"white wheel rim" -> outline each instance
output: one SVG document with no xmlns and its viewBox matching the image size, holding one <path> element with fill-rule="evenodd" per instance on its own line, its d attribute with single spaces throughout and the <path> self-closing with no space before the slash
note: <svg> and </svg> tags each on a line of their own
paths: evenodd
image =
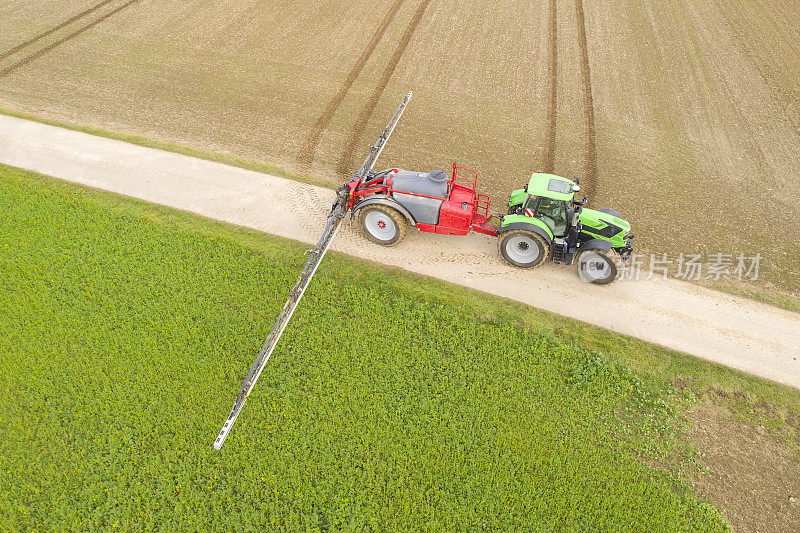
<svg viewBox="0 0 800 533">
<path fill-rule="evenodd" d="M 505 249 L 509 258 L 518 263 L 523 264 L 528 264 L 537 260 L 540 254 L 538 243 L 532 238 L 525 236 L 514 236 L 506 242 Z"/>
<path fill-rule="evenodd" d="M 397 233 L 397 228 L 393 219 L 389 216 L 381 211 L 374 210 L 367 213 L 364 220 L 365 229 L 373 236 L 377 239 L 384 241 L 389 241 L 393 239 Z"/>
<path fill-rule="evenodd" d="M 587 251 L 580 254 L 578 266 L 579 277 L 586 282 L 590 282 L 607 279 L 612 274 L 612 266 L 609 259 L 604 255 L 591 251 Z"/>
</svg>

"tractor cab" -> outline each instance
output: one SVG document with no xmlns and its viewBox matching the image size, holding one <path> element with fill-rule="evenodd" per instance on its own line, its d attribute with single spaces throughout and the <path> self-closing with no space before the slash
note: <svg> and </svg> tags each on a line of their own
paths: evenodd
<svg viewBox="0 0 800 533">
<path fill-rule="evenodd" d="M 556 237 L 563 237 L 567 234 L 577 208 L 574 201 L 574 193 L 579 191 L 580 187 L 576 182 L 554 175 L 539 173 L 534 173 L 526 187 L 513 192 L 509 199 L 509 213 L 537 219 L 546 227 L 551 238 Z"/>
<path fill-rule="evenodd" d="M 570 214 L 572 210 L 567 202 L 550 198 L 530 195 L 523 209 L 527 216 L 538 218 L 546 224 L 552 233 L 554 237 L 562 237 L 567 233 L 568 227 L 568 222 L 571 218 Z"/>
</svg>

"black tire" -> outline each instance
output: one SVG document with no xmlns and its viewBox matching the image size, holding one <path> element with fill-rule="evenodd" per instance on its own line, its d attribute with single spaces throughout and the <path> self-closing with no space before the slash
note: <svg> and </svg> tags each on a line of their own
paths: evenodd
<svg viewBox="0 0 800 533">
<path fill-rule="evenodd" d="M 501 234 L 498 244 L 498 249 L 503 258 L 511 265 L 520 268 L 533 268 L 542 264 L 550 255 L 550 247 L 543 237 L 532 231 L 517 229 Z"/>
<path fill-rule="evenodd" d="M 615 281 L 618 275 L 618 270 L 613 251 L 607 251 L 595 249 L 587 249 L 579 252 L 576 258 L 576 262 L 578 266 L 580 278 L 584 281 L 599 285 L 607 285 Z"/>
<path fill-rule="evenodd" d="M 596 211 L 604 213 L 609 214 L 618 218 L 621 218 L 621 214 L 618 211 L 610 209 L 599 209 Z"/>
<path fill-rule="evenodd" d="M 407 222 L 404 216 L 395 209 L 382 205 L 370 205 L 360 210 L 358 217 L 359 224 L 364 234 L 370 241 L 383 246 L 393 246 L 402 241 L 406 234 L 407 230 Z"/>
</svg>

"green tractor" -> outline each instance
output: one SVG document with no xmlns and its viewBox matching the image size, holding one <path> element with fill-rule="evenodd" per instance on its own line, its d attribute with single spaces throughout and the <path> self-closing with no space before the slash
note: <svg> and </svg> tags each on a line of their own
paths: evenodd
<svg viewBox="0 0 800 533">
<path fill-rule="evenodd" d="M 573 181 L 553 174 L 534 173 L 526 186 L 511 193 L 508 203 L 508 214 L 502 216 L 502 223 L 497 230 L 499 251 L 505 260 L 516 267 L 529 268 L 538 266 L 550 257 L 555 263 L 572 264 L 576 259 L 579 266 L 579 274 L 583 280 L 602 285 L 610 283 L 617 277 L 617 258 L 627 260 L 632 252 L 630 224 L 621 218 L 619 212 L 607 209 L 596 210 L 585 208 L 586 196 L 580 201 L 575 201 L 574 196 L 580 189 L 578 177 Z"/>
</svg>

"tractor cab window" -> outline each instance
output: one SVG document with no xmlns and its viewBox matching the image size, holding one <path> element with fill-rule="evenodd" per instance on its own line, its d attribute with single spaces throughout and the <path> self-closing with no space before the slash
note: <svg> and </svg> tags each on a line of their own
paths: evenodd
<svg viewBox="0 0 800 533">
<path fill-rule="evenodd" d="M 566 205 L 564 201 L 548 198 L 531 196 L 526 207 L 526 214 L 529 216 L 534 216 L 542 220 L 550 229 L 554 236 L 563 236 L 566 232 L 568 226 L 567 221 Z"/>
</svg>

